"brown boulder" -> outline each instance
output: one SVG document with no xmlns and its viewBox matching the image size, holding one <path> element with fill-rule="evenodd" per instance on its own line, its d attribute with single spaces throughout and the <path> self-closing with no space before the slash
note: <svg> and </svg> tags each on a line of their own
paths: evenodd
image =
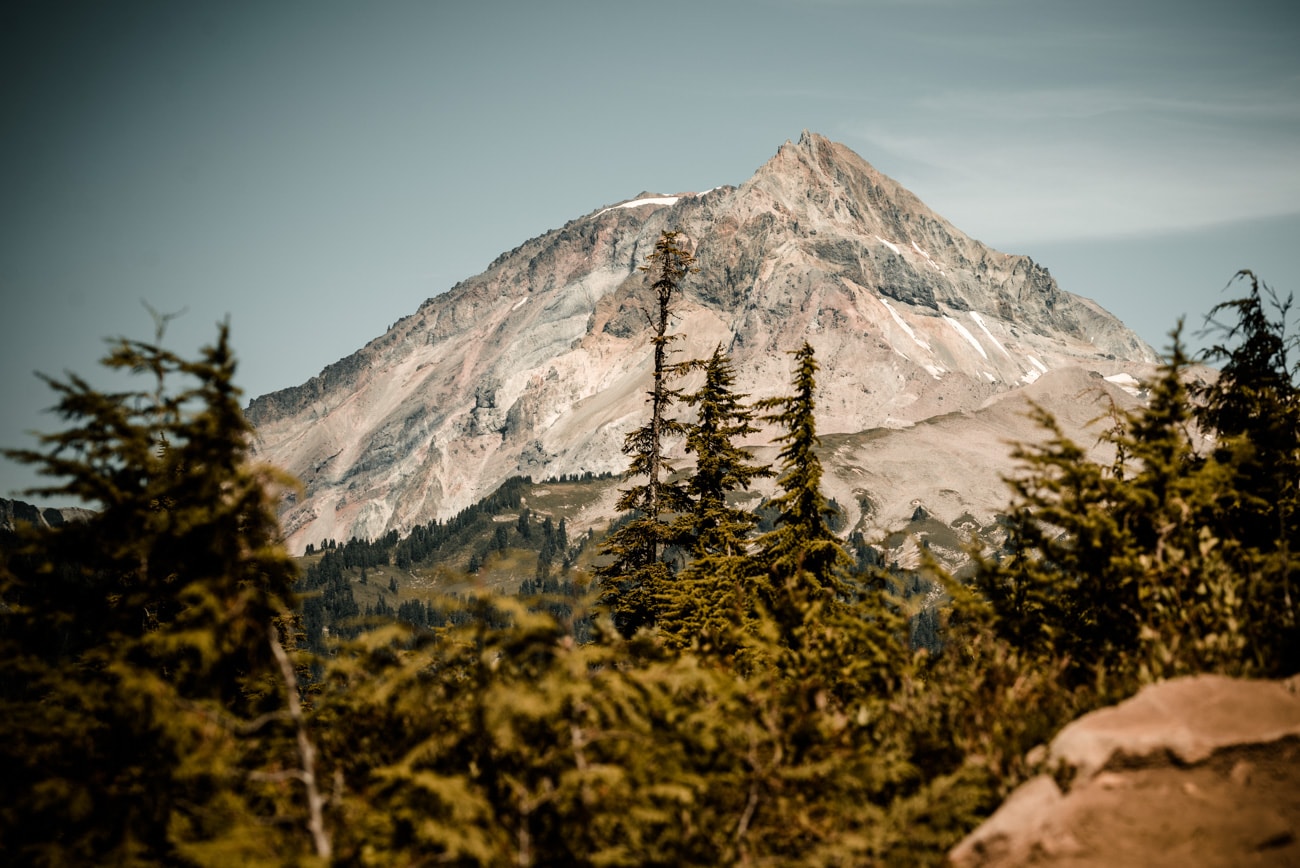
<svg viewBox="0 0 1300 868">
<path fill-rule="evenodd" d="M 1087 714 L 1063 728 L 1049 747 L 1045 773 L 1018 788 L 995 814 L 951 851 L 948 862 L 955 866 L 1179 866 L 1300 865 L 1300 680 L 1252 681 L 1200 675 L 1151 685 L 1121 704 Z"/>
</svg>

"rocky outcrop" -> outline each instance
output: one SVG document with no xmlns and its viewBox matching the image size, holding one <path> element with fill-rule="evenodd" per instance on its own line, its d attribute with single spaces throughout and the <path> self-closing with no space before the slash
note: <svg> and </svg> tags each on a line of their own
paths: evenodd
<svg viewBox="0 0 1300 868">
<path fill-rule="evenodd" d="M 1210 675 L 1176 679 L 1146 687 L 1130 700 L 1086 715 L 1063 728 L 1048 748 L 1045 773 L 1018 788 L 995 814 L 949 854 L 949 864 L 962 868 L 1034 865 L 1067 866 L 1288 866 L 1300 864 L 1300 678 L 1279 682 L 1238 680 Z"/>
<path fill-rule="evenodd" d="M 41 508 L 22 501 L 0 498 L 0 531 L 14 531 L 20 523 L 38 527 L 58 527 L 73 521 L 83 521 L 92 514 L 90 510 L 77 507 L 56 508 L 52 507 Z"/>
<path fill-rule="evenodd" d="M 540 476 L 623 470 L 622 437 L 643 415 L 651 355 L 645 329 L 646 277 L 639 269 L 663 228 L 681 230 L 701 269 L 687 281 L 674 320 L 676 358 L 705 357 L 720 343 L 733 357 L 742 390 L 758 398 L 783 393 L 789 378 L 789 351 L 810 340 L 821 362 L 818 429 L 827 434 L 906 428 L 943 414 L 974 411 L 994 397 L 1021 389 L 1049 371 L 1081 367 L 1108 376 L 1122 372 L 1141 376 L 1156 357 L 1133 333 L 1096 305 L 1061 290 L 1045 269 L 1025 257 L 999 253 L 971 239 L 843 146 L 806 132 L 798 143 L 787 143 L 745 183 L 697 194 L 649 195 L 592 212 L 501 255 L 485 272 L 426 302 L 380 337 L 301 386 L 259 397 L 247 409 L 258 432 L 257 455 L 292 472 L 306 488 L 281 517 L 293 549 L 324 538 L 372 537 L 454 514 L 518 473 Z"/>
</svg>

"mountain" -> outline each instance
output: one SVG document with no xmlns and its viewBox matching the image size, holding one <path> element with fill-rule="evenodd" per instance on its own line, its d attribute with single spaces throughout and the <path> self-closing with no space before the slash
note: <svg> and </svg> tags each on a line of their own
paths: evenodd
<svg viewBox="0 0 1300 868">
<path fill-rule="evenodd" d="M 14 531 L 19 524 L 25 523 L 33 526 L 46 528 L 61 526 L 70 522 L 83 521 L 92 514 L 90 510 L 77 507 L 67 507 L 59 508 L 49 507 L 41 508 L 23 501 L 0 498 L 0 531 Z"/>
<path fill-rule="evenodd" d="M 591 212 L 501 255 L 482 273 L 427 301 L 384 334 L 302 385 L 255 398 L 246 410 L 258 433 L 257 455 L 298 475 L 306 489 L 284 506 L 283 523 L 293 550 L 323 539 L 371 538 L 456 513 L 510 478 L 623 470 L 622 435 L 644 417 L 651 359 L 645 315 L 647 279 L 639 269 L 663 229 L 680 229 L 700 267 L 687 281 L 673 323 L 676 359 L 704 357 L 720 344 L 732 355 L 742 390 L 757 398 L 784 393 L 789 379 L 789 351 L 810 340 L 820 360 L 818 426 L 840 458 L 827 484 L 858 526 L 885 526 L 924 502 L 985 521 L 1005 468 L 1006 436 L 1024 427 L 1021 396 L 1032 390 L 1071 413 L 1080 427 L 1098 412 L 1080 393 L 1127 401 L 1157 357 L 1136 335 L 1098 305 L 1060 289 L 1047 270 L 1027 258 L 995 251 L 966 235 L 844 146 L 806 131 L 797 143 L 788 142 L 744 184 L 697 193 L 649 194 Z M 897 454 L 898 465 L 887 471 L 871 455 Z"/>
</svg>

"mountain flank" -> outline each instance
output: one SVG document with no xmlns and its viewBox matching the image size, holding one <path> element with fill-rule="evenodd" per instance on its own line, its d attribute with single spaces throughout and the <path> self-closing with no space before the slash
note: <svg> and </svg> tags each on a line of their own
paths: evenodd
<svg viewBox="0 0 1300 868">
<path fill-rule="evenodd" d="M 381 336 L 304 384 L 253 399 L 246 412 L 258 431 L 257 453 L 303 480 L 304 494 L 285 505 L 282 520 L 294 551 L 325 538 L 371 538 L 455 514 L 516 474 L 540 478 L 623 471 L 622 438 L 643 414 L 651 360 L 644 315 L 648 278 L 639 270 L 662 229 L 680 229 L 701 270 L 687 280 L 672 323 L 675 359 L 702 358 L 721 344 L 739 372 L 738 388 L 758 399 L 782 393 L 789 376 L 789 351 L 809 340 L 822 364 L 818 400 L 818 429 L 829 436 L 909 431 L 931 420 L 998 416 L 985 412 L 1003 396 L 1019 392 L 1048 374 L 1077 369 L 1114 393 L 1148 376 L 1157 356 L 1139 338 L 1098 305 L 1060 289 L 1047 270 L 1028 258 L 995 251 L 966 235 L 844 146 L 807 132 L 795 143 L 788 142 L 744 184 L 697 193 L 651 194 L 593 211 L 500 256 L 482 273 L 427 301 Z M 890 479 L 916 499 L 937 499 L 938 491 L 911 485 L 905 472 Z"/>
<path fill-rule="evenodd" d="M 0 531 L 14 532 L 21 523 L 43 528 L 59 527 L 73 521 L 81 521 L 91 514 L 90 510 L 77 507 L 38 507 L 23 501 L 0 498 Z"/>
</svg>

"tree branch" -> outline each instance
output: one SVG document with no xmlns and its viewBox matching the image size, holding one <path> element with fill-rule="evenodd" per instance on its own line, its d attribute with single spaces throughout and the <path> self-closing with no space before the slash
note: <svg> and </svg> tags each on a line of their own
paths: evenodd
<svg viewBox="0 0 1300 868">
<path fill-rule="evenodd" d="M 289 715 L 295 724 L 298 748 L 301 763 L 300 776 L 306 790 L 309 814 L 308 825 L 317 855 L 326 860 L 330 859 L 332 852 L 331 841 L 325 829 L 323 814 L 324 800 L 317 784 L 315 769 L 316 749 L 310 740 L 298 693 L 298 683 L 290 660 L 279 640 L 275 626 L 271 624 L 269 638 L 272 652 L 280 668 L 286 688 Z"/>
</svg>

